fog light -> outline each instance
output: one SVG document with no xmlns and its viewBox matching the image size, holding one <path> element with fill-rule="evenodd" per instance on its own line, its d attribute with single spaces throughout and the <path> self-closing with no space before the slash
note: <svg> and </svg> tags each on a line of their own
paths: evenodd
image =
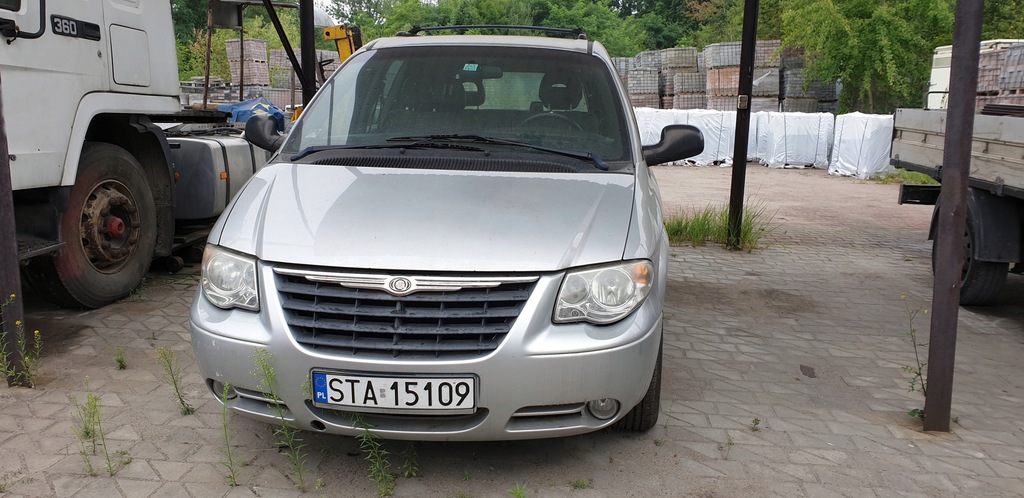
<svg viewBox="0 0 1024 498">
<path fill-rule="evenodd" d="M 224 384 L 219 381 L 212 379 L 208 379 L 208 383 L 209 387 L 214 395 L 220 400 L 222 400 L 224 396 Z M 233 388 L 228 388 L 227 399 L 229 400 L 234 399 L 238 395 Z"/>
<path fill-rule="evenodd" d="M 619 403 L 613 399 L 606 398 L 604 399 L 594 400 L 587 403 L 588 411 L 595 417 L 602 420 L 606 420 L 615 416 L 619 408 Z"/>
</svg>

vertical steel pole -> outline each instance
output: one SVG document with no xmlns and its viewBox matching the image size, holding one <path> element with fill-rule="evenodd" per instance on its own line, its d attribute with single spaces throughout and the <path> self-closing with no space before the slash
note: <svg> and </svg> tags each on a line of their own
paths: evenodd
<svg viewBox="0 0 1024 498">
<path fill-rule="evenodd" d="M 203 110 L 207 109 L 209 98 L 210 82 L 212 42 L 213 18 L 213 14 L 214 2 L 218 0 L 208 0 L 208 17 L 205 53 L 205 72 L 203 106 Z"/>
<path fill-rule="evenodd" d="M 313 0 L 300 0 L 299 10 L 300 20 L 300 44 L 302 79 L 310 84 L 303 84 L 303 106 L 307 105 L 316 93 L 316 76 L 315 67 L 317 63 L 316 57 L 315 36 L 316 31 L 314 20 L 314 9 Z"/>
<path fill-rule="evenodd" d="M 946 123 L 935 261 L 935 267 L 927 375 L 924 427 L 926 431 L 949 431 L 956 344 L 956 340 L 966 223 L 966 202 L 971 156 L 983 8 L 984 0 L 957 0 L 955 10 L 954 35 L 951 67 L 950 94 Z"/>
<path fill-rule="evenodd" d="M 739 84 L 737 102 L 737 110 L 730 199 L 728 235 L 727 247 L 733 251 L 741 248 L 741 237 L 742 217 L 750 116 L 750 106 L 753 81 L 753 72 L 759 5 L 759 0 L 746 0 L 745 4 L 741 48 Z"/>
<path fill-rule="evenodd" d="M 21 293 L 21 288 L 13 200 L 13 190 L 10 166 L 10 159 L 2 101 L 2 95 L 0 95 L 0 302 L 7 302 L 11 295 L 16 295 L 15 299 L 5 306 L 2 311 L 2 329 L 5 339 L 1 345 L 11 366 L 16 372 L 20 372 L 24 367 L 22 358 L 16 345 L 16 323 L 24 320 Z M 6 378 L 8 385 L 16 385 L 15 377 Z M 30 334 L 25 340 L 35 340 Z"/>
</svg>

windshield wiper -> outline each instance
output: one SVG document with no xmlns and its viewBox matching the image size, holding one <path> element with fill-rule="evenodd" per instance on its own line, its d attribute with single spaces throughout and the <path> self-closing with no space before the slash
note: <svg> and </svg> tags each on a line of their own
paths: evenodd
<svg viewBox="0 0 1024 498">
<path fill-rule="evenodd" d="M 307 147 L 291 157 L 290 161 L 296 161 L 312 154 L 325 151 L 338 150 L 371 149 L 449 149 L 478 152 L 482 152 L 483 149 L 473 146 L 425 140 L 419 140 L 409 144 L 376 144 L 354 145 L 323 145 Z"/>
<path fill-rule="evenodd" d="M 455 142 L 461 142 L 502 145 L 521 147 L 587 161 L 591 162 L 599 169 L 603 171 L 609 171 L 609 165 L 599 157 L 591 153 L 551 148 L 518 141 L 508 140 L 470 134 L 441 134 L 437 135 L 411 136 L 401 136 L 388 138 L 387 142 L 410 141 L 437 141 L 441 140 Z"/>
</svg>

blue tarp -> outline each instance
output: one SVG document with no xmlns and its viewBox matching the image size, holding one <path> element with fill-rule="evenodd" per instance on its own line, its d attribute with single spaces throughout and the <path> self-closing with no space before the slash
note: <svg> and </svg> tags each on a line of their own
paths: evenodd
<svg viewBox="0 0 1024 498">
<path fill-rule="evenodd" d="M 252 116 L 256 114 L 268 114 L 274 117 L 277 123 L 278 131 L 284 132 L 284 116 L 283 112 L 268 101 L 262 97 L 258 98 L 231 104 L 223 104 L 219 106 L 219 110 L 223 112 L 227 112 L 231 114 L 229 121 L 236 122 L 245 122 Z"/>
</svg>

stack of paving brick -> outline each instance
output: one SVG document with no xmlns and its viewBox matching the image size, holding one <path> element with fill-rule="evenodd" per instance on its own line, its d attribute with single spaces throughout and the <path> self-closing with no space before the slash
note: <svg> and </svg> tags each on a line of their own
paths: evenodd
<svg viewBox="0 0 1024 498">
<path fill-rule="evenodd" d="M 661 55 L 660 51 L 644 51 L 635 56 L 632 69 L 628 71 L 627 80 L 627 88 L 633 107 L 640 107 L 661 108 L 660 87 Z"/>
<path fill-rule="evenodd" d="M 998 86 L 1000 91 L 997 103 L 1004 104 L 1011 104 L 1024 105 L 1024 44 L 1011 46 L 1005 50 L 1005 54 L 1004 63 L 1000 73 Z"/>
<path fill-rule="evenodd" d="M 728 42 L 709 45 L 704 49 L 704 64 L 707 68 L 706 90 L 708 95 L 706 108 L 710 109 L 725 110 L 736 110 L 740 70 L 739 69 L 741 46 L 740 42 Z M 754 68 L 751 107 L 752 112 L 778 110 L 781 56 L 780 58 L 781 41 L 776 40 L 757 41 L 755 47 Z"/>
<path fill-rule="evenodd" d="M 268 86 L 270 82 L 270 75 L 267 57 L 267 42 L 263 40 L 249 39 L 244 39 L 244 46 L 236 39 L 228 39 L 226 43 L 226 48 L 231 75 L 231 83 L 235 85 L 243 84 L 242 78 L 245 85 L 259 85 Z"/>
<path fill-rule="evenodd" d="M 663 109 L 680 109 L 703 108 L 703 104 L 699 106 L 693 105 L 704 100 L 704 76 L 698 72 L 698 54 L 695 48 L 689 47 L 680 47 L 661 50 L 661 69 L 659 81 L 659 87 Z"/>
<path fill-rule="evenodd" d="M 805 68 L 804 49 L 795 47 L 787 47 L 781 51 L 782 66 L 781 89 L 781 107 L 784 112 L 828 112 L 835 113 L 838 109 L 839 87 L 837 83 L 826 83 L 819 80 L 808 81 L 804 73 Z"/>
<path fill-rule="evenodd" d="M 285 51 L 282 49 L 269 50 L 269 71 L 270 87 L 278 89 L 289 89 L 294 86 L 298 87 L 300 84 L 298 78 L 294 75 L 294 71 Z M 316 53 L 318 64 L 328 61 L 332 62 L 323 65 L 325 76 L 329 77 L 340 65 L 337 53 L 329 50 L 317 50 Z M 295 57 L 299 56 L 298 51 Z"/>
<path fill-rule="evenodd" d="M 628 72 L 633 68 L 634 58 L 630 57 L 614 57 L 612 61 L 613 66 L 624 88 L 628 86 Z"/>
</svg>

